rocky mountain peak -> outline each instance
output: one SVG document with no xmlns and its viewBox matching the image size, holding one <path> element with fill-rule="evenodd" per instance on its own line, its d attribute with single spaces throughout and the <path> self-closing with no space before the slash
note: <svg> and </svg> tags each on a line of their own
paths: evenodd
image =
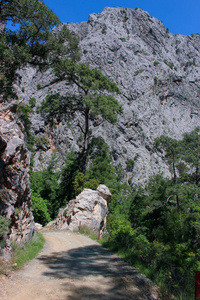
<svg viewBox="0 0 200 300">
<path fill-rule="evenodd" d="M 115 126 L 105 122 L 100 125 L 91 120 L 91 126 L 94 137 L 102 136 L 109 146 L 115 167 L 121 165 L 124 171 L 124 180 L 128 180 L 135 184 L 143 184 L 150 176 L 162 171 L 167 176 L 171 175 L 161 154 L 153 151 L 153 139 L 163 134 L 180 139 L 184 132 L 189 132 L 200 125 L 199 118 L 200 83 L 200 38 L 198 34 L 189 36 L 175 35 L 171 34 L 168 29 L 164 27 L 163 23 L 141 9 L 117 8 L 106 7 L 100 14 L 91 14 L 87 22 L 68 24 L 69 29 L 80 38 L 80 45 L 82 53 L 82 62 L 89 64 L 91 68 L 97 68 L 117 84 L 122 94 L 116 97 L 123 106 L 123 112 Z M 45 151 L 40 149 L 35 152 L 35 170 L 41 169 L 51 156 L 52 149 L 57 149 L 59 155 L 64 158 L 66 152 L 72 149 L 79 152 L 81 132 L 78 127 L 76 118 L 70 121 L 64 120 L 50 133 L 39 115 L 35 113 L 32 117 L 32 133 L 37 136 L 45 135 L 50 140 L 49 147 Z M 50 70 L 43 74 L 32 68 L 28 68 L 21 71 L 22 80 L 19 89 L 19 94 L 27 105 L 30 98 L 35 97 L 38 106 L 48 93 L 66 92 L 66 85 L 61 83 L 50 85 L 53 75 Z M 127 163 L 130 159 L 134 160 L 134 167 L 131 171 L 127 169 Z M 55 31 L 60 30 L 58 25 Z M 20 91 L 24 86 L 24 92 Z"/>
</svg>

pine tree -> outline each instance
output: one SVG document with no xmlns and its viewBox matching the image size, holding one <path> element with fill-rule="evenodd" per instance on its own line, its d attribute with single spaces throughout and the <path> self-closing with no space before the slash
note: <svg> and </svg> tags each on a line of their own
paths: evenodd
<svg viewBox="0 0 200 300">
<path fill-rule="evenodd" d="M 83 134 L 84 138 L 82 153 L 82 172 L 85 173 L 86 169 L 87 156 L 88 152 L 88 143 L 90 136 L 90 119 L 101 115 L 102 121 L 106 120 L 113 124 L 117 121 L 118 114 L 122 111 L 121 106 L 112 94 L 117 93 L 119 95 L 120 91 L 115 83 L 105 76 L 98 69 L 90 69 L 88 65 L 84 64 L 78 64 L 67 58 L 62 58 L 54 67 L 55 74 L 59 81 L 63 81 L 68 85 L 74 85 L 76 89 L 73 95 L 67 93 L 63 96 L 59 94 L 51 95 L 47 95 L 41 106 L 40 111 L 46 116 L 48 121 L 52 122 L 56 116 L 58 121 L 63 116 L 74 115 L 77 111 L 82 115 L 84 120 L 83 125 L 79 120 L 77 124 Z"/>
</svg>

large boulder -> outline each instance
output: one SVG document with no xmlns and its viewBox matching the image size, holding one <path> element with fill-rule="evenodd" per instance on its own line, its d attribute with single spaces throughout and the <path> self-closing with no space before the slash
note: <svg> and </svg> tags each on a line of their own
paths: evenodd
<svg viewBox="0 0 200 300">
<path fill-rule="evenodd" d="M 106 186 L 101 185 L 96 191 L 89 189 L 85 189 L 73 200 L 69 201 L 67 207 L 59 210 L 58 216 L 55 222 L 55 229 L 68 229 L 73 231 L 80 229 L 81 226 L 87 226 L 91 231 L 96 232 L 100 230 L 104 231 L 106 227 L 106 219 L 108 212 L 107 203 L 107 199 L 111 199 L 111 194 L 109 190 Z"/>
</svg>

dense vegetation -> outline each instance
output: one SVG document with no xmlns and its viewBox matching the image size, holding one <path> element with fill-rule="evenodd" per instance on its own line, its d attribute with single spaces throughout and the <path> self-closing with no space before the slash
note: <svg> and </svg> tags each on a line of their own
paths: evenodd
<svg viewBox="0 0 200 300">
<path fill-rule="evenodd" d="M 199 146 L 200 142 L 199 129 L 197 129 L 192 132 L 184 135 L 182 140 L 180 141 L 163 136 L 155 140 L 155 148 L 164 154 L 172 173 L 172 179 L 163 178 L 163 174 L 159 174 L 151 178 L 145 188 L 131 189 L 129 196 L 115 197 L 114 202 L 110 208 L 110 212 L 108 220 L 108 227 L 109 235 L 106 243 L 110 248 L 119 251 L 129 261 L 140 268 L 144 272 L 158 283 L 161 287 L 162 295 L 164 299 L 170 299 L 170 294 L 174 294 L 181 299 L 194 299 L 194 272 L 199 269 L 200 265 L 200 206 L 199 195 L 200 191 L 199 184 Z"/>
</svg>

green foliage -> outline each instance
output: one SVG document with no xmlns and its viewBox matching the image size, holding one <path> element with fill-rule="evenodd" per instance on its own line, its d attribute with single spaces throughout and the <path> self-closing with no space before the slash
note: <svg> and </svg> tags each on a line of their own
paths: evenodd
<svg viewBox="0 0 200 300">
<path fill-rule="evenodd" d="M 172 294 L 179 299 L 191 299 L 191 295 L 194 295 L 194 272 L 200 268 L 200 214 L 200 190 L 198 178 L 199 156 L 199 128 L 189 133 L 185 134 L 182 140 L 178 141 L 165 136 L 155 139 L 154 145 L 156 150 L 163 153 L 169 164 L 173 166 L 176 177 L 177 176 L 176 180 L 163 178 L 162 173 L 151 178 L 144 188 L 133 189 L 124 185 L 112 185 L 118 192 L 113 194 L 114 196 L 112 201 L 109 205 L 109 215 L 107 221 L 107 227 L 109 234 L 104 244 L 111 249 L 116 251 L 135 266 L 140 268 L 144 273 L 155 281 L 161 287 L 160 291 L 162 299 L 172 299 Z M 179 177 L 176 174 L 178 169 Z"/>
<path fill-rule="evenodd" d="M 29 104 L 31 107 L 31 108 L 35 107 L 36 102 L 36 98 L 32 97 L 31 99 L 30 97 Z"/>
<path fill-rule="evenodd" d="M 55 64 L 54 69 L 55 74 L 58 79 L 63 81 L 67 84 L 71 84 L 78 87 L 78 92 L 71 96 L 67 94 L 64 96 L 58 95 L 60 94 L 48 95 L 43 101 L 41 107 L 38 109 L 46 119 L 46 121 L 52 125 L 57 121 L 58 122 L 62 119 L 72 117 L 77 111 L 82 114 L 84 120 L 84 124 L 77 123 L 84 136 L 84 140 L 82 152 L 82 172 L 85 173 L 87 160 L 88 143 L 90 134 L 90 122 L 92 118 L 96 118 L 99 116 L 104 120 L 108 121 L 113 124 L 117 121 L 118 114 L 122 112 L 122 107 L 114 97 L 112 93 L 120 93 L 120 91 L 115 83 L 111 81 L 98 70 L 96 69 L 90 69 L 88 65 L 75 63 L 71 60 L 67 58 L 61 58 L 59 62 Z"/>
<path fill-rule="evenodd" d="M 101 34 L 106 34 L 107 33 L 106 28 L 107 27 L 104 27 L 101 32 L 103 33 Z"/>
<path fill-rule="evenodd" d="M 35 138 L 35 143 L 38 149 L 43 149 L 43 148 L 48 146 L 49 145 L 49 141 L 47 137 L 44 135 L 43 136 L 39 136 Z"/>
<path fill-rule="evenodd" d="M 19 103 L 17 109 L 18 116 L 19 116 L 23 123 L 26 131 L 30 131 L 31 122 L 29 116 L 31 112 L 33 112 L 31 107 L 30 106 L 23 103 Z"/>
<path fill-rule="evenodd" d="M 16 207 L 15 208 L 15 216 L 18 216 L 20 213 L 20 208 Z"/>
<path fill-rule="evenodd" d="M 12 268 L 16 270 L 21 268 L 24 264 L 28 262 L 35 257 L 42 248 L 43 248 L 45 240 L 43 236 L 39 233 L 36 233 L 38 234 L 34 236 L 31 241 L 27 242 L 22 248 L 21 246 L 17 244 L 13 244 L 12 246 L 14 250 L 14 254 L 12 258 L 11 265 L 12 263 Z"/>
<path fill-rule="evenodd" d="M 76 193 L 74 186 L 76 176 L 78 175 L 81 170 L 80 159 L 80 155 L 74 152 L 70 152 L 72 153 L 67 153 L 66 160 L 66 165 L 62 168 L 60 182 L 61 180 L 60 187 L 60 191 L 59 189 L 60 197 L 62 198 L 67 202 L 75 197 Z M 76 191 L 78 188 L 81 192 L 83 187 L 82 183 L 80 188 L 78 184 L 79 182 L 78 177 L 76 181 L 77 182 L 76 187 Z"/>
<path fill-rule="evenodd" d="M 45 214 L 43 222 L 47 222 L 49 214 L 52 219 L 57 215 L 59 209 L 64 203 L 64 199 L 60 196 L 58 178 L 59 180 L 60 173 L 56 172 L 55 171 L 56 157 L 53 157 L 49 164 L 47 168 L 42 170 L 43 171 L 30 172 L 30 185 L 33 197 L 33 203 L 35 200 L 37 218 L 42 218 L 42 210 Z M 48 214 L 46 214 L 46 206 L 48 209 Z"/>
<path fill-rule="evenodd" d="M 43 45 L 48 38 L 48 30 L 59 23 L 58 19 L 51 10 L 47 8 L 43 2 L 35 0 L 3 0 L 1 3 L 1 22 L 6 26 L 8 21 L 11 21 L 12 25 L 19 25 L 19 29 L 16 31 L 6 30 L 6 32 L 1 32 L 0 41 L 0 61 L 1 59 L 0 72 L 1 76 L 0 81 L 0 86 L 5 96 L 6 96 L 16 77 L 16 71 L 20 66 L 32 61 L 32 62 L 37 58 L 31 58 L 35 55 L 40 54 L 43 49 Z"/>
<path fill-rule="evenodd" d="M 135 164 L 135 161 L 132 159 L 128 159 L 126 162 L 127 167 L 127 171 L 130 172 L 132 172 Z"/>
<path fill-rule="evenodd" d="M 73 182 L 75 194 L 77 195 L 82 192 L 84 188 L 85 176 L 82 172 L 79 172 L 75 177 L 74 182 Z"/>
<path fill-rule="evenodd" d="M 78 38 L 72 37 L 66 26 L 61 27 L 63 28 L 55 36 L 51 31 L 54 26 L 59 24 L 60 22 L 57 16 L 45 5 L 43 1 L 33 0 L 2 0 L 0 4 L 1 18 L 1 22 L 6 28 L 0 32 L 0 87 L 4 100 L 8 97 L 14 97 L 15 93 L 13 89 L 13 83 L 17 80 L 17 75 L 16 71 L 28 63 L 39 66 L 41 68 L 52 66 L 53 63 L 58 60 L 62 54 L 68 54 L 74 60 L 79 59 Z M 8 22 L 17 27 L 17 30 L 8 30 L 6 27 Z M 64 44 L 65 40 L 69 43 Z"/>
<path fill-rule="evenodd" d="M 10 220 L 6 219 L 5 217 L 0 215 L 0 241 L 4 236 L 5 235 L 6 235 L 8 231 L 8 228 L 10 224 Z"/>
<path fill-rule="evenodd" d="M 126 39 L 122 37 L 122 38 L 119 39 L 123 42 L 127 41 L 126 40 Z"/>
<path fill-rule="evenodd" d="M 34 137 L 31 133 L 30 131 L 31 127 L 30 114 L 31 113 L 33 112 L 32 108 L 28 105 L 23 103 L 19 103 L 16 111 L 18 116 L 21 120 L 23 123 L 25 131 L 25 138 L 26 144 L 28 148 L 31 151 L 33 149 L 34 141 Z"/>
<path fill-rule="evenodd" d="M 172 69 L 173 69 L 173 65 L 174 67 L 173 63 L 169 62 L 165 59 L 164 62 L 166 65 Z"/>
<path fill-rule="evenodd" d="M 175 184 L 177 180 L 176 168 L 176 164 L 180 157 L 180 144 L 178 141 L 167 136 L 163 136 L 163 135 L 154 140 L 154 148 L 162 152 L 164 149 L 165 153 L 165 156 L 168 161 L 169 165 L 170 164 L 174 179 Z"/>
<path fill-rule="evenodd" d="M 154 66 L 157 66 L 159 63 L 156 61 L 154 61 Z"/>
<path fill-rule="evenodd" d="M 92 139 L 90 145 L 89 143 L 88 153 L 91 160 L 91 164 L 89 168 L 87 170 L 85 176 L 86 174 L 86 180 L 90 180 L 95 178 L 99 183 L 100 184 L 109 184 L 109 181 L 112 181 L 115 176 L 116 171 L 112 165 L 112 159 L 109 153 L 109 148 L 108 146 L 103 139 L 104 138 L 98 137 L 100 138 L 94 138 Z"/>
<path fill-rule="evenodd" d="M 32 192 L 31 199 L 32 197 L 33 210 L 34 218 L 35 222 L 39 223 L 43 225 L 45 225 L 51 220 L 50 216 L 48 212 L 48 206 L 47 208 L 48 203 L 47 200 L 43 199 L 39 194 L 33 193 Z"/>
<path fill-rule="evenodd" d="M 190 133 L 185 133 L 183 139 L 181 143 L 182 149 L 183 149 L 181 154 L 183 158 L 186 163 L 190 164 L 191 168 L 195 168 L 195 183 L 198 184 L 199 182 L 200 176 L 199 172 L 200 166 L 200 131 L 199 128 L 196 129 Z"/>
<path fill-rule="evenodd" d="M 73 153 L 68 153 L 66 161 L 66 166 L 62 169 L 61 178 L 61 194 L 65 196 L 66 201 L 73 199 L 76 195 L 83 191 L 84 188 L 96 189 L 99 184 L 105 184 L 112 187 L 112 184 L 115 179 L 116 175 L 115 176 L 116 171 L 112 165 L 112 161 L 111 157 L 109 153 L 109 147 L 102 138 L 93 138 L 90 143 L 88 150 L 89 162 L 89 166 L 86 170 L 85 174 L 82 173 L 80 164 L 81 158 L 79 154 Z"/>
<path fill-rule="evenodd" d="M 145 70 L 141 69 L 139 69 L 135 71 L 135 75 L 137 75 L 143 72 Z"/>
</svg>

